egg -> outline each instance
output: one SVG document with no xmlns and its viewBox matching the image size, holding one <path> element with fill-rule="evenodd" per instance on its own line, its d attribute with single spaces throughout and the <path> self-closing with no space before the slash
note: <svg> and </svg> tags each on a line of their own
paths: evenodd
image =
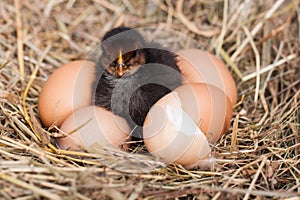
<svg viewBox="0 0 300 200">
<path fill-rule="evenodd" d="M 95 64 L 89 61 L 77 60 L 68 63 L 55 70 L 49 77 L 43 87 L 41 92 L 39 96 L 38 105 L 38 109 L 41 120 L 45 126 L 50 127 L 51 125 L 55 125 L 59 127 L 63 122 L 71 113 L 77 109 L 87 106 L 91 105 L 92 95 L 92 85 L 95 78 Z"/>
<path fill-rule="evenodd" d="M 208 156 L 210 151 L 209 143 L 216 143 L 222 135 L 230 126 L 230 120 L 232 116 L 232 105 L 229 99 L 223 91 L 214 86 L 201 83 L 193 83 L 180 86 L 162 98 L 154 104 L 148 113 L 145 120 L 143 128 L 143 135 L 145 144 L 150 153 L 168 163 L 173 162 L 181 164 L 184 166 L 193 166 L 198 164 Z"/>
<path fill-rule="evenodd" d="M 180 164 L 188 168 L 198 165 L 200 163 L 210 155 L 211 150 L 208 141 L 206 137 L 189 116 L 180 106 L 180 100 L 174 93 L 163 97 L 163 102 L 159 102 L 151 108 L 145 120 L 143 131 L 144 142 L 149 152 L 166 163 L 175 163 Z"/>
<path fill-rule="evenodd" d="M 86 106 L 88 107 L 81 108 L 72 113 L 63 123 L 60 129 L 60 132 L 68 135 L 66 137 L 62 137 L 57 139 L 57 144 L 61 149 L 78 150 L 89 150 L 95 145 L 99 145 L 103 147 L 108 146 L 120 147 L 125 141 L 130 140 L 130 128 L 126 121 L 122 118 L 113 114 L 112 112 L 108 111 L 101 107 L 95 106 Z"/>
<path fill-rule="evenodd" d="M 225 92 L 225 93 L 229 98 L 232 104 L 235 105 L 237 101 L 237 91 L 235 82 L 231 74 L 222 61 L 212 54 L 208 53 L 208 52 L 197 49 L 185 49 L 177 52 L 178 58 L 178 65 L 185 79 L 185 83 L 196 83 L 196 82 L 209 84 L 214 86 L 220 89 Z"/>
</svg>

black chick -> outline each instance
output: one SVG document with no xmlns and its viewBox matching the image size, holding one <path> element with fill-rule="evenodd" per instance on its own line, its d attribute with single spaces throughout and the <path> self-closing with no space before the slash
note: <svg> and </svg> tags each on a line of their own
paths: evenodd
<svg viewBox="0 0 300 200">
<path fill-rule="evenodd" d="M 97 63 L 96 77 L 99 77 L 94 83 L 95 94 L 94 99 L 94 104 L 110 110 L 115 114 L 125 118 L 128 123 L 134 131 L 133 136 L 141 138 L 141 127 L 143 126 L 144 120 L 151 106 L 155 103 L 162 97 L 177 87 L 182 84 L 181 73 L 176 61 L 176 55 L 156 43 L 149 43 L 135 30 L 125 27 L 119 27 L 113 29 L 105 34 L 101 45 L 103 52 Z"/>
</svg>

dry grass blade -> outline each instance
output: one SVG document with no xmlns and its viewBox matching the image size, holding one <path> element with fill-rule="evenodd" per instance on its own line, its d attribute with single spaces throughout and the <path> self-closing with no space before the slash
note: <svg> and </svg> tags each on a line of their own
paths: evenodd
<svg viewBox="0 0 300 200">
<path fill-rule="evenodd" d="M 251 189 L 252 191 L 254 187 L 258 178 L 258 177 L 262 171 L 262 169 L 264 166 L 267 160 L 267 157 L 264 157 L 262 160 L 262 161 L 258 169 L 257 170 L 255 175 L 252 181 L 246 194 L 243 199 L 244 200 L 248 200 L 251 192 Z"/>
<path fill-rule="evenodd" d="M 42 55 L 39 61 L 39 64 L 35 66 L 34 70 L 31 75 L 28 84 L 26 86 L 22 96 L 23 111 L 25 119 L 29 125 L 31 129 L 35 135 L 38 139 L 40 141 L 41 141 L 41 137 L 38 133 L 34 127 L 32 123 L 29 115 L 27 110 L 26 101 L 27 96 L 30 88 L 32 84 L 35 79 L 39 69 L 40 65 L 40 64 L 46 55 L 49 50 L 50 50 L 50 46 L 48 46 Z"/>
<path fill-rule="evenodd" d="M 24 68 L 24 52 L 23 47 L 24 49 L 23 40 L 23 34 L 22 23 L 21 19 L 20 12 L 21 7 L 20 2 L 19 0 L 14 0 L 15 11 L 16 17 L 16 22 L 17 40 L 18 58 L 19 67 L 20 73 L 21 78 L 24 78 L 25 69 Z"/>
<path fill-rule="evenodd" d="M 258 71 L 260 72 L 254 72 L 243 77 L 242 79 L 243 81 L 247 81 L 258 76 L 259 75 L 267 72 L 277 67 L 279 67 L 283 65 L 283 64 L 292 60 L 298 57 L 297 56 L 296 54 L 292 54 L 290 55 L 285 58 L 281 59 L 276 62 L 265 67 L 260 70 Z"/>
<path fill-rule="evenodd" d="M 267 19 L 271 17 L 271 16 L 278 8 L 284 1 L 285 0 L 279 0 L 275 2 L 271 9 L 267 12 L 262 20 L 255 26 L 251 32 L 251 35 L 252 37 L 256 35 L 257 33 L 262 27 L 264 23 Z M 242 51 L 245 47 L 250 41 L 250 39 L 249 37 L 243 41 L 239 47 L 231 57 L 231 60 L 233 60 L 233 62 Z"/>
<path fill-rule="evenodd" d="M 228 54 L 223 50 L 223 48 L 222 48 L 218 50 L 220 51 L 219 52 L 222 57 L 225 61 L 232 69 L 240 79 L 243 79 L 243 76 L 238 67 L 230 58 Z"/>
<path fill-rule="evenodd" d="M 217 43 L 218 47 L 217 45 L 217 52 L 220 52 L 222 48 L 223 43 L 224 41 L 223 42 L 226 33 L 228 16 L 227 14 L 228 12 L 228 0 L 224 0 L 223 15 L 223 19 L 221 32 L 216 43 Z"/>
<path fill-rule="evenodd" d="M 57 195 L 47 191 L 28 183 L 24 182 L 5 174 L 1 173 L 0 176 L 0 178 L 4 180 L 12 183 L 18 186 L 22 187 L 42 196 L 47 198 L 55 200 L 59 200 L 62 199 L 61 197 Z"/>
<path fill-rule="evenodd" d="M 233 130 L 231 138 L 231 149 L 234 150 L 236 149 L 237 137 L 238 132 L 239 114 L 237 114 L 233 124 Z"/>
<path fill-rule="evenodd" d="M 260 55 L 258 51 L 251 35 L 249 31 L 246 27 L 243 27 L 243 29 L 245 32 L 247 36 L 248 40 L 249 40 L 255 54 L 256 72 L 256 83 L 254 99 L 255 107 L 256 107 L 258 99 L 260 83 L 260 73 L 259 75 L 260 67 Z"/>
<path fill-rule="evenodd" d="M 5 67 L 10 63 L 10 60 L 5 61 L 2 65 L 1 63 L 0 70 Z"/>
<path fill-rule="evenodd" d="M 196 26 L 193 22 L 189 21 L 182 12 L 183 10 L 183 6 L 184 0 L 178 0 L 177 2 L 176 9 L 177 13 L 176 15 L 179 20 L 181 20 L 182 23 L 186 25 L 188 29 L 197 34 L 207 37 L 211 37 L 219 33 L 219 30 L 206 30 L 206 31 L 198 29 Z"/>
</svg>

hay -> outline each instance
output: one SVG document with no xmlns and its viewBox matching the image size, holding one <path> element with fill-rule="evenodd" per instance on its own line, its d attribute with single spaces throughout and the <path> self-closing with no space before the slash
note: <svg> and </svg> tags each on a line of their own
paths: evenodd
<svg viewBox="0 0 300 200">
<path fill-rule="evenodd" d="M 175 198 L 204 199 L 295 199 L 300 196 L 300 117 L 299 110 L 300 106 L 299 33 L 300 15 L 299 0 L 235 1 L 199 1 L 193 0 L 167 1 L 95 0 L 86 1 L 66 0 L 57 1 L 51 0 L 14 0 L 0 0 L 0 154 L 0 193 L 1 199 L 114 199 L 171 199 Z M 241 101 L 235 107 L 231 128 L 212 149 L 216 164 L 205 170 L 201 169 L 187 170 L 178 165 L 166 165 L 145 154 L 137 153 L 144 151 L 142 147 L 126 152 L 109 149 L 98 149 L 97 153 L 76 152 L 59 150 L 55 148 L 54 138 L 58 136 L 56 132 L 43 129 L 40 123 L 37 108 L 38 95 L 44 82 L 53 71 L 62 64 L 72 60 L 83 58 L 99 43 L 100 39 L 106 31 L 118 25 L 137 27 L 149 26 L 170 28 L 188 35 L 201 44 L 203 48 L 220 56 L 231 70 L 236 80 Z M 169 37 L 170 42 L 177 39 Z"/>
</svg>

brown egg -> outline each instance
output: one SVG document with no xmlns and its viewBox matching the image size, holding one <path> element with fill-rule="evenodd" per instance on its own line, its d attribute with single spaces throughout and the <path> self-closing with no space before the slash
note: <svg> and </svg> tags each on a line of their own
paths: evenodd
<svg viewBox="0 0 300 200">
<path fill-rule="evenodd" d="M 237 91 L 235 82 L 231 74 L 226 67 L 223 62 L 213 55 L 205 51 L 197 49 L 185 49 L 177 52 L 178 56 L 178 65 L 181 70 L 183 75 L 188 83 L 196 83 L 196 82 L 209 84 L 219 88 L 224 91 L 231 101 L 233 106 L 237 101 Z"/>
<path fill-rule="evenodd" d="M 217 142 L 225 131 L 229 128 L 232 115 L 232 106 L 230 101 L 223 91 L 214 86 L 201 83 L 195 83 L 191 84 L 186 84 L 179 87 L 159 100 L 150 110 L 145 120 L 143 130 L 143 135 L 145 144 L 150 153 L 168 163 L 173 162 L 181 164 L 184 166 L 193 166 L 198 164 L 209 155 L 210 149 L 208 144 Z"/>
<path fill-rule="evenodd" d="M 40 117 L 44 125 L 48 127 L 54 124 L 59 127 L 68 116 L 75 110 L 86 106 L 91 105 L 92 95 L 92 84 L 94 79 L 95 69 L 95 65 L 93 62 L 78 60 L 66 64 L 62 66 L 56 70 L 51 74 L 43 87 L 39 97 L 38 108 Z"/>
<path fill-rule="evenodd" d="M 56 139 L 58 144 L 61 149 L 80 150 L 89 150 L 93 145 L 108 146 L 113 146 L 118 147 L 130 138 L 130 130 L 131 130 L 126 121 L 122 118 L 113 114 L 112 112 L 108 111 L 101 107 L 93 106 L 89 106 L 77 110 L 70 115 L 63 123 L 61 127 L 61 132 L 69 135 L 66 137 Z"/>
<path fill-rule="evenodd" d="M 189 116 L 181 107 L 179 97 L 174 93 L 170 93 L 157 102 L 150 110 L 145 120 L 143 130 L 143 136 L 145 144 L 149 152 L 156 157 L 167 163 L 175 163 L 180 164 L 188 168 L 193 166 L 198 165 L 206 159 L 207 159 L 211 151 L 208 141 L 205 136 L 197 126 L 195 122 Z"/>
</svg>

